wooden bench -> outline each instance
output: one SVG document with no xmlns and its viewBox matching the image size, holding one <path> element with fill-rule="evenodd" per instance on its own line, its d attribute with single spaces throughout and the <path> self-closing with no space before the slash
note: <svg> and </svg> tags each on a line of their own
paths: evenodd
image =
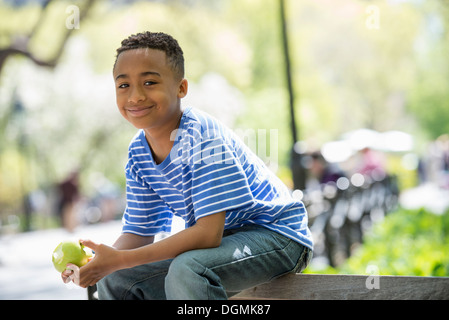
<svg viewBox="0 0 449 320">
<path fill-rule="evenodd" d="M 265 299 L 276 300 L 280 299 L 285 300 L 449 300 L 449 277 L 443 277 L 391 276 L 361 275 L 332 275 L 310 274 L 289 274 L 278 278 L 268 283 L 245 290 L 230 298 L 233 300 L 254 300 Z M 96 300 L 96 286 L 88 287 L 88 300 Z"/>
<path fill-rule="evenodd" d="M 293 274 L 289 274 L 278 278 L 268 283 L 257 286 L 243 291 L 231 298 L 234 299 L 261 299 L 316 300 L 435 300 L 449 300 L 449 277 L 428 277 L 406 276 L 350 275 Z"/>
</svg>

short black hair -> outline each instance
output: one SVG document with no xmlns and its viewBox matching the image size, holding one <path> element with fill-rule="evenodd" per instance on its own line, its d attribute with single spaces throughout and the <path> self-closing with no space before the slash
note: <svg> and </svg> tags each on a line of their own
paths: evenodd
<svg viewBox="0 0 449 320">
<path fill-rule="evenodd" d="M 176 39 L 169 35 L 162 32 L 153 32 L 145 31 L 147 32 L 138 33 L 130 36 L 121 42 L 121 46 L 116 51 L 117 53 L 114 68 L 120 54 L 125 51 L 142 48 L 156 49 L 165 52 L 168 63 L 175 75 L 180 77 L 181 79 L 184 78 L 184 59 L 183 52 Z"/>
</svg>

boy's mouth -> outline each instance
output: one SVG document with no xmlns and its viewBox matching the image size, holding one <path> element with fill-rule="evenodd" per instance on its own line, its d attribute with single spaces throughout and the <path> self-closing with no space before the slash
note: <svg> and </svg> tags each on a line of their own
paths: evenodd
<svg viewBox="0 0 449 320">
<path fill-rule="evenodd" d="M 135 117 L 139 117 L 147 115 L 153 108 L 155 106 L 143 106 L 141 107 L 130 107 L 126 108 L 126 111 Z"/>
</svg>

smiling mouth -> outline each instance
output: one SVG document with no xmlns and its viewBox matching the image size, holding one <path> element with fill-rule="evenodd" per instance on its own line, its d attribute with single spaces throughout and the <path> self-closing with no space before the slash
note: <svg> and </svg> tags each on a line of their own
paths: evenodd
<svg viewBox="0 0 449 320">
<path fill-rule="evenodd" d="M 147 114 L 152 110 L 154 106 L 147 106 L 145 107 L 136 107 L 126 108 L 126 111 L 132 115 L 136 117 L 138 117 L 143 116 Z"/>
</svg>

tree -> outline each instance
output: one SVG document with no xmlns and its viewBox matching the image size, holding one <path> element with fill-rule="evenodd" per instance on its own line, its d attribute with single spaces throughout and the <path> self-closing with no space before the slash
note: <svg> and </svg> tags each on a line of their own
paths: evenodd
<svg viewBox="0 0 449 320">
<path fill-rule="evenodd" d="M 0 75 L 8 57 L 15 55 L 21 55 L 26 57 L 33 61 L 36 65 L 53 68 L 56 66 L 63 52 L 66 43 L 76 28 L 66 28 L 65 34 L 63 35 L 62 40 L 57 47 L 56 52 L 53 58 L 46 60 L 42 59 L 35 55 L 29 47 L 29 44 L 33 39 L 45 21 L 47 16 L 50 5 L 55 0 L 45 0 L 42 5 L 42 9 L 36 23 L 30 32 L 26 35 L 20 37 L 16 37 L 8 47 L 0 49 Z M 86 0 L 85 6 L 83 8 L 79 13 L 79 22 L 84 19 L 96 0 Z"/>
<path fill-rule="evenodd" d="M 32 168 L 36 163 L 35 158 L 43 155 L 39 153 L 34 140 L 27 133 L 27 125 L 30 121 L 28 112 L 21 98 L 14 87 L 11 104 L 5 104 L 6 108 L 0 116 L 0 134 L 1 138 L 0 149 L 0 169 L 2 173 L 0 178 L 1 192 L 0 202 L 3 209 L 10 207 L 25 212 L 25 224 L 27 231 L 30 225 L 29 217 L 30 209 L 27 194 L 36 182 L 31 176 Z M 59 43 L 55 41 L 54 52 L 51 58 L 43 58 L 33 50 L 33 42 L 37 39 L 42 39 L 42 33 L 46 33 L 45 24 L 52 20 L 51 11 L 52 5 L 62 5 L 54 0 L 43 0 L 36 21 L 26 34 L 13 33 L 7 41 L 2 41 L 10 44 L 0 49 L 0 79 L 2 75 L 6 65 L 11 57 L 23 57 L 32 62 L 37 66 L 53 69 L 57 66 L 63 54 L 66 44 L 76 29 L 75 25 L 66 24 L 66 28 L 62 30 Z M 96 0 L 86 0 L 81 10 L 76 12 L 75 23 L 79 23 L 86 17 Z M 49 161 L 42 161 L 47 175 L 51 176 Z M 11 131 L 15 131 L 15 140 L 10 139 Z M 2 84 L 6 82 L 3 75 Z"/>
</svg>

